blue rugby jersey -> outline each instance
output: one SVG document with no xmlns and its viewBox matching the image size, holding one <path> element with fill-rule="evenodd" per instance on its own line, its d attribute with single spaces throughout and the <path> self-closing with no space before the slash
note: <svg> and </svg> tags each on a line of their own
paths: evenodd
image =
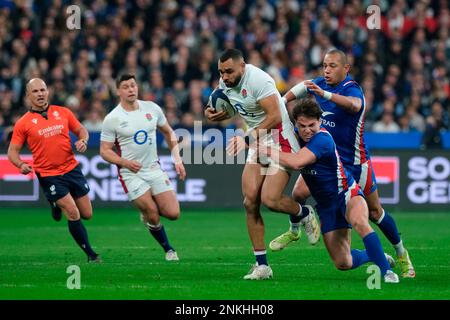
<svg viewBox="0 0 450 320">
<path fill-rule="evenodd" d="M 314 135 L 309 142 L 305 143 L 300 138 L 300 143 L 302 147 L 307 147 L 317 158 L 316 162 L 301 169 L 300 171 L 312 195 L 318 204 L 325 205 L 336 201 L 338 195 L 346 191 L 353 186 L 355 181 L 345 168 L 340 160 L 338 151 L 331 135 L 325 128 L 321 128 L 319 132 Z"/>
<path fill-rule="evenodd" d="M 365 107 L 365 101 L 362 89 L 354 79 L 348 74 L 345 79 L 335 87 L 329 86 L 326 83 L 324 77 L 319 77 L 311 80 L 324 90 L 341 95 L 356 97 L 362 99 L 362 106 L 359 112 L 355 113 L 349 113 L 334 103 L 319 96 L 308 89 L 308 92 L 314 95 L 323 112 L 322 117 L 322 126 L 327 129 L 332 136 L 336 144 L 339 154 L 344 165 L 360 165 L 370 159 L 369 150 L 364 141 Z"/>
</svg>

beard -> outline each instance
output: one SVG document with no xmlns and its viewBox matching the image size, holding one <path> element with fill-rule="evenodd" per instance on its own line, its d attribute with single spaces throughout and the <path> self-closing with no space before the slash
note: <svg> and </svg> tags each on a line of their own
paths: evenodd
<svg viewBox="0 0 450 320">
<path fill-rule="evenodd" d="M 237 76 L 235 80 L 232 82 L 228 82 L 226 83 L 224 82 L 227 87 L 231 88 L 237 86 L 241 80 L 242 79 L 242 75 L 238 75 L 240 76 Z"/>
</svg>

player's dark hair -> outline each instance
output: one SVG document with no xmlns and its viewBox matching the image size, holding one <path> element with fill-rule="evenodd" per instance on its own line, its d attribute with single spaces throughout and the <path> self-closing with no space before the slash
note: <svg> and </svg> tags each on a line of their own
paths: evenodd
<svg viewBox="0 0 450 320">
<path fill-rule="evenodd" d="M 296 120 L 300 117 L 303 116 L 309 118 L 314 118 L 319 120 L 322 114 L 322 111 L 319 105 L 315 100 L 307 98 L 300 100 L 293 109 L 292 114 L 294 120 Z"/>
<path fill-rule="evenodd" d="M 341 50 L 334 48 L 326 52 L 326 55 L 331 54 L 335 54 L 339 55 L 341 62 L 344 65 L 348 63 L 346 54 Z"/>
<path fill-rule="evenodd" d="M 231 48 L 232 49 L 227 49 L 221 53 L 220 57 L 219 58 L 220 62 L 224 62 L 231 58 L 233 61 L 237 61 L 238 60 L 243 59 L 243 55 L 241 51 L 237 49 Z"/>
<path fill-rule="evenodd" d="M 131 79 L 134 79 L 136 82 L 136 78 L 135 75 L 131 74 L 121 74 L 116 80 L 116 87 L 119 88 L 120 84 L 125 81 L 127 81 Z"/>
</svg>

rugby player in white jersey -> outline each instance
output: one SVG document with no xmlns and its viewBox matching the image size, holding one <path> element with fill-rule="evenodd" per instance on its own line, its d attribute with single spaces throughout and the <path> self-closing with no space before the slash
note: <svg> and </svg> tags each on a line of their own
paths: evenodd
<svg viewBox="0 0 450 320">
<path fill-rule="evenodd" d="M 172 220 L 178 219 L 180 215 L 180 207 L 173 188 L 168 176 L 161 168 L 157 155 L 156 130 L 160 130 L 171 151 L 176 171 L 180 179 L 184 180 L 186 173 L 180 156 L 176 137 L 160 107 L 153 102 L 138 100 L 138 86 L 134 75 L 126 74 L 119 77 L 116 84 L 120 102 L 104 119 L 101 136 L 100 154 L 105 161 L 117 165 L 119 169 L 119 179 L 129 199 L 141 213 L 142 220 L 152 235 L 164 249 L 166 261 L 179 261 L 178 255 L 169 242 L 165 231 L 160 221 L 160 215 Z"/>
<path fill-rule="evenodd" d="M 302 215 L 302 207 L 290 197 L 282 194 L 290 178 L 290 173 L 285 169 L 269 159 L 257 157 L 256 140 L 268 146 L 274 146 L 285 152 L 295 152 L 299 151 L 299 145 L 290 119 L 281 97 L 276 88 L 274 80 L 264 71 L 250 64 L 246 64 L 240 51 L 235 49 L 228 49 L 221 54 L 218 63 L 218 70 L 221 77 L 219 86 L 245 121 L 249 129 L 244 137 L 236 136 L 230 139 L 227 148 L 227 153 L 235 155 L 240 152 L 248 145 L 249 151 L 242 176 L 242 190 L 244 198 L 244 205 L 247 216 L 246 221 L 249 235 L 257 262 L 243 279 L 258 280 L 271 278 L 274 274 L 267 262 L 266 249 L 264 239 L 264 223 L 260 211 L 260 204 L 264 205 L 272 211 L 285 213 L 293 215 Z M 205 110 L 205 116 L 212 121 L 222 121 L 229 117 L 224 111 L 216 112 L 211 106 Z M 320 234 L 320 229 L 314 215 L 310 215 L 302 222 L 312 226 L 308 229 L 315 230 L 317 243 Z"/>
</svg>

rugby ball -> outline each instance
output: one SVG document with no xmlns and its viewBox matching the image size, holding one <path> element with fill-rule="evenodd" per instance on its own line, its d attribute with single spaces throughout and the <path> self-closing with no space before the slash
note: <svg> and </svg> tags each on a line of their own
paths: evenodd
<svg viewBox="0 0 450 320">
<path fill-rule="evenodd" d="M 231 117 L 232 117 L 236 114 L 236 110 L 233 106 L 228 98 L 223 91 L 223 89 L 217 88 L 211 93 L 211 94 L 209 98 L 208 105 L 209 106 L 216 110 L 217 112 L 224 111 Z"/>
</svg>

